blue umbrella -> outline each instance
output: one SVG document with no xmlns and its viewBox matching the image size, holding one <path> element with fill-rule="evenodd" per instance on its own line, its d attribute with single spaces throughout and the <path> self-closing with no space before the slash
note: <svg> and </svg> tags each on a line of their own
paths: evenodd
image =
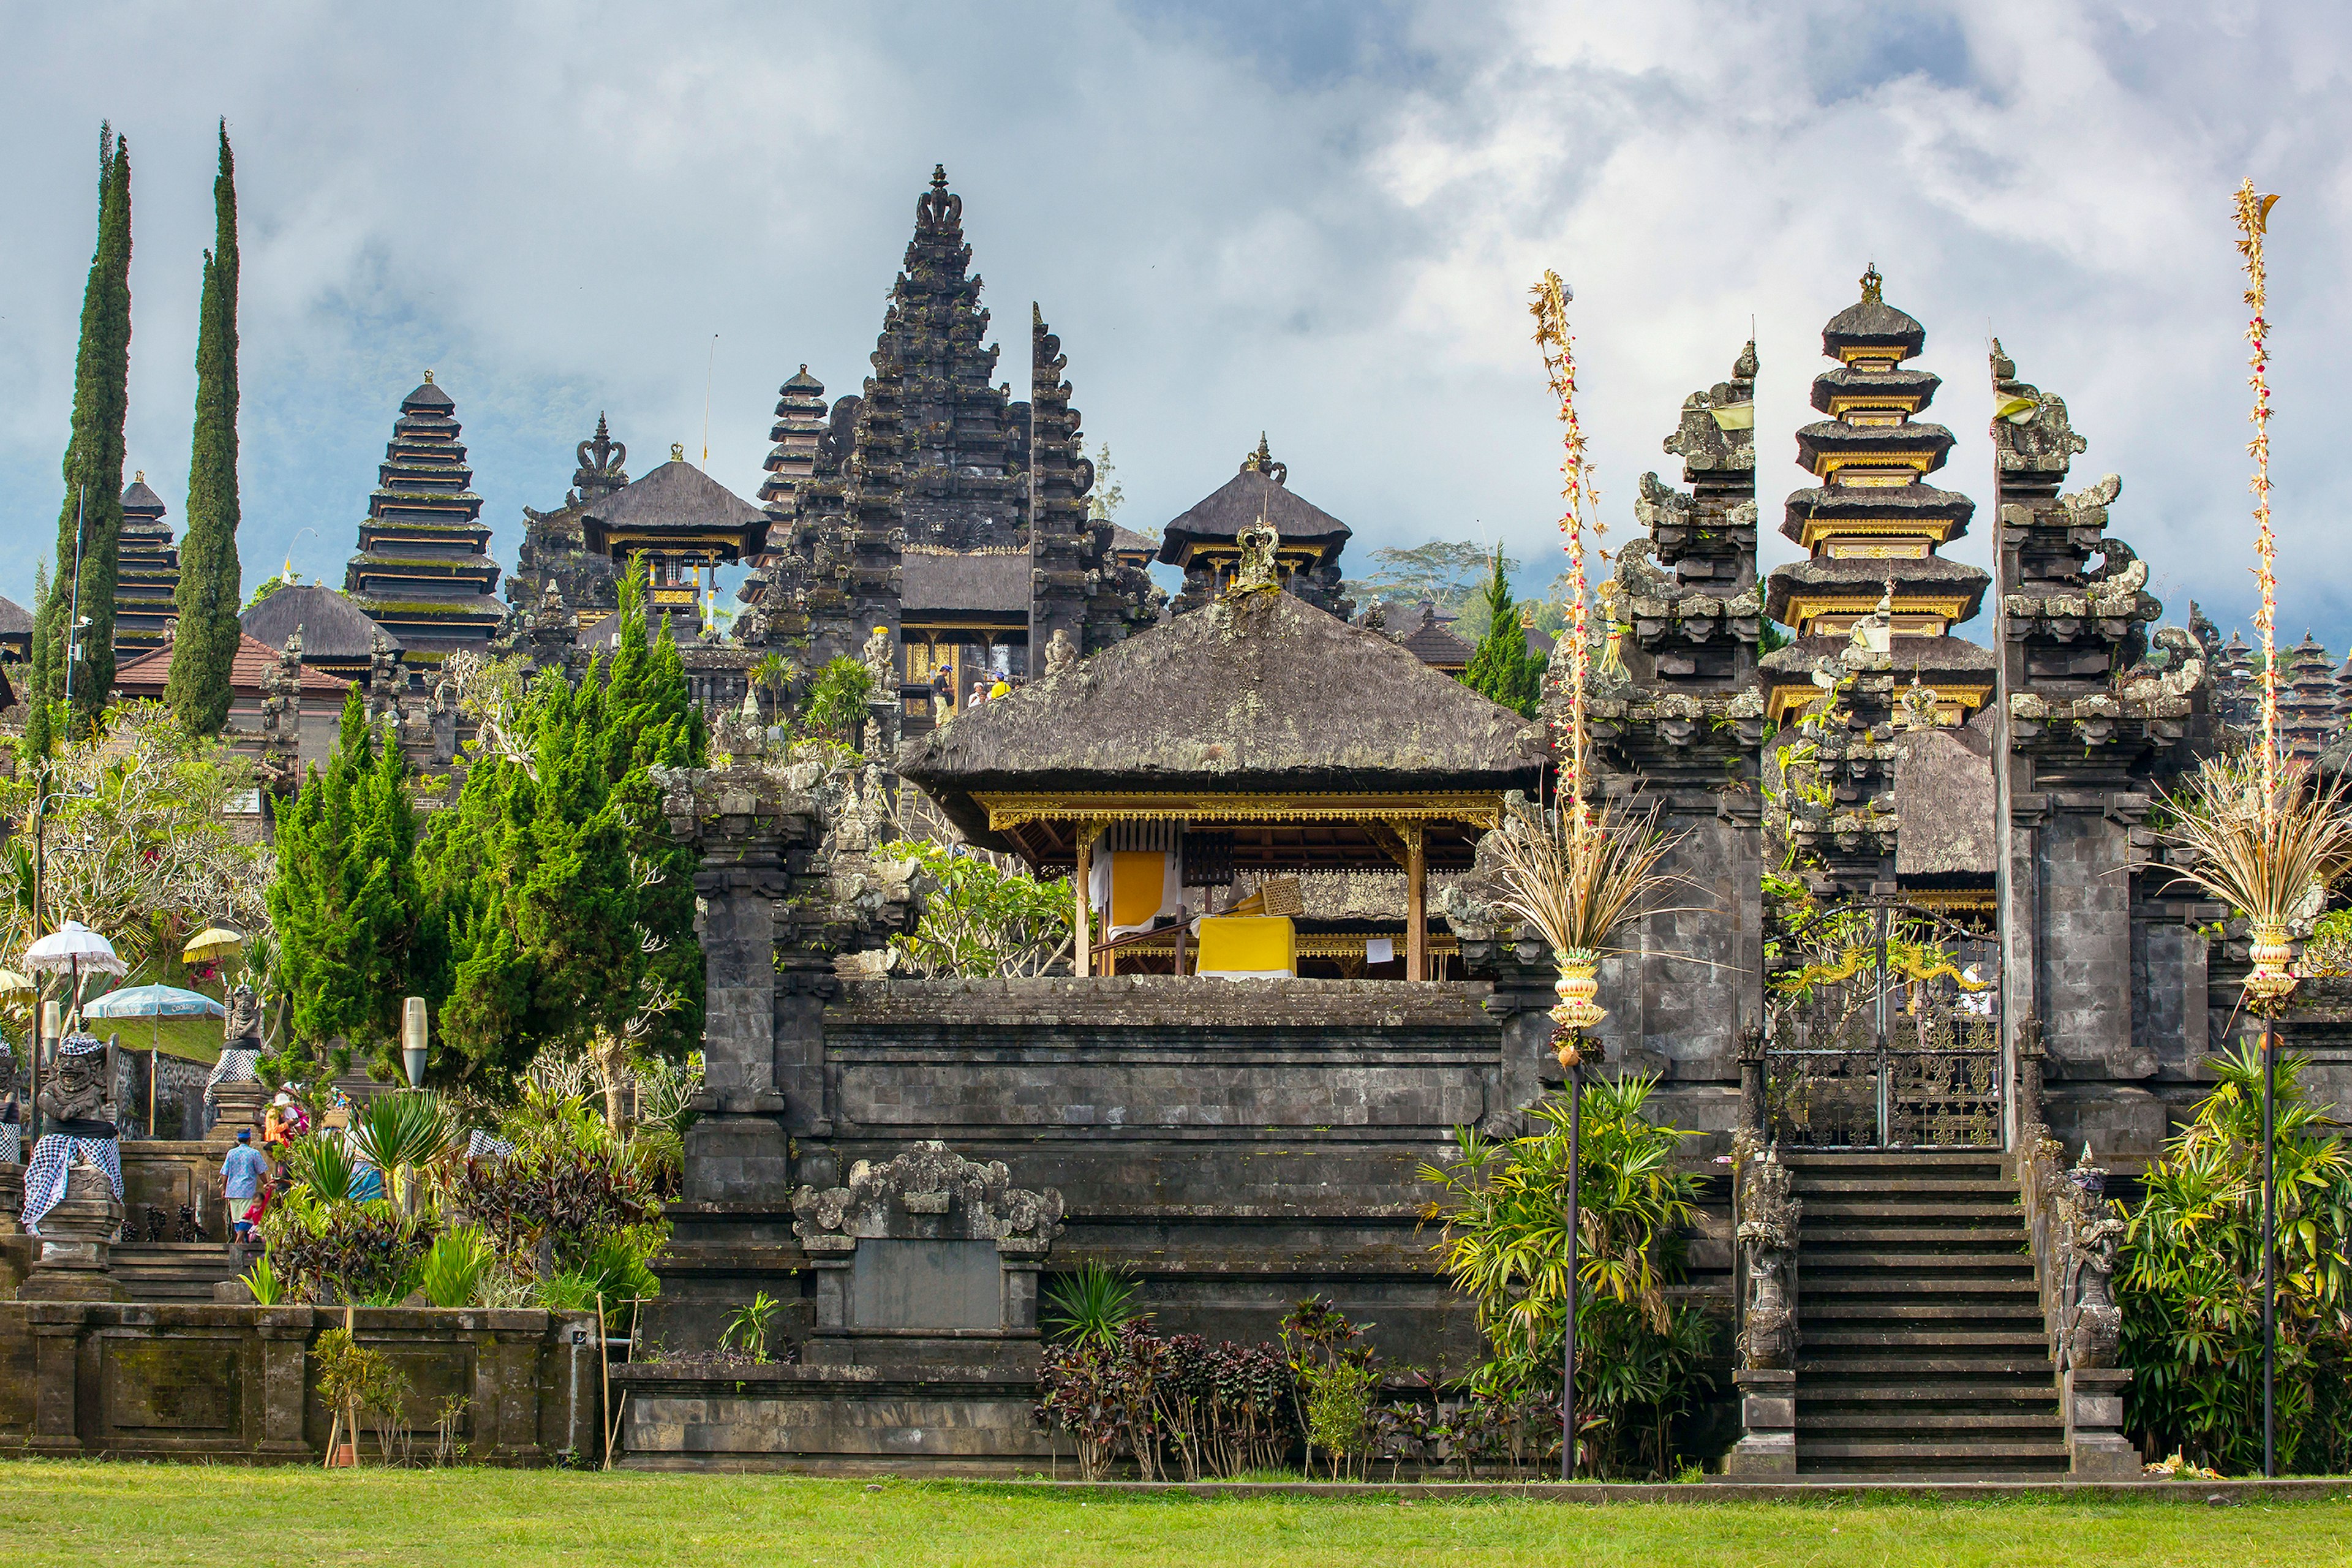
<svg viewBox="0 0 2352 1568">
<path fill-rule="evenodd" d="M 223 1004 L 199 993 L 157 984 L 116 989 L 89 1002 L 81 1009 L 84 1017 L 112 1020 L 199 1016 L 225 1017 Z"/>
<path fill-rule="evenodd" d="M 85 1019 L 125 1020 L 144 1017 L 151 1019 L 151 1055 L 148 1134 L 153 1136 L 159 1047 L 155 1042 L 156 1021 L 163 1017 L 226 1016 L 224 1005 L 204 994 L 159 984 L 113 990 L 84 1005 L 80 1011 Z"/>
</svg>

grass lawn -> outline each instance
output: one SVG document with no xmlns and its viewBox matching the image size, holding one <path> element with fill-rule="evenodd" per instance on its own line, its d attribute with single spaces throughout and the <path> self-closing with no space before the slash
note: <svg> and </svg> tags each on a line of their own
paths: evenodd
<svg viewBox="0 0 2352 1568">
<path fill-rule="evenodd" d="M 1562 1505 L 1509 1500 L 1400 1502 L 1373 1491 L 1360 1500 L 1285 1497 L 1086 1496 L 976 1484 L 837 1481 L 761 1476 L 585 1474 L 478 1469 L 350 1472 L 0 1461 L 0 1559 L 27 1563 L 364 1564 L 692 1564 L 697 1568 L 949 1564 L 1414 1564 L 1414 1568 L 1551 1563 L 1601 1568 L 1716 1564 L 1771 1568 L 1843 1565 L 2020 1564 L 2020 1568 L 2102 1568 L 2110 1564 L 2296 1565 L 2352 1563 L 2352 1503 L 2252 1500 L 2229 1508 L 2171 1500 L 1755 1503 Z"/>
</svg>

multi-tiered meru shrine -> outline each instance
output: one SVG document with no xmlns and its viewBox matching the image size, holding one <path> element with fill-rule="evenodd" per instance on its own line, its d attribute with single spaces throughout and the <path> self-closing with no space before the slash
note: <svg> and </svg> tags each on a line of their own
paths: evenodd
<svg viewBox="0 0 2352 1568">
<path fill-rule="evenodd" d="M 483 500 L 475 493 L 454 401 L 427 371 L 424 381 L 404 399 L 346 574 L 344 591 L 398 642 L 409 665 L 439 665 L 452 651 L 482 651 L 504 616 L 494 594 L 500 570 L 487 552 L 491 530 L 478 520 Z"/>
</svg>

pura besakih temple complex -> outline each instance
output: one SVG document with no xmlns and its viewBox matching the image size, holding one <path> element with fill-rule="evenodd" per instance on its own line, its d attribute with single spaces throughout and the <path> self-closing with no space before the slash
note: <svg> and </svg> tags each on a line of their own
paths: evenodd
<svg viewBox="0 0 2352 1568">
<path fill-rule="evenodd" d="M 673 444 L 670 459 L 635 481 L 581 503 L 578 514 L 587 553 L 604 558 L 615 572 L 641 556 L 647 573 L 650 610 L 674 621 L 673 632 L 681 643 L 703 629 L 705 603 L 715 591 L 717 568 L 759 555 L 772 521 L 766 512 L 729 490 L 685 458 L 682 446 Z"/>
<path fill-rule="evenodd" d="M 577 467 L 561 506 L 545 512 L 525 506 L 525 528 L 514 571 L 509 574 L 505 591 L 514 616 L 544 619 L 558 614 L 557 606 L 576 618 L 580 630 L 593 630 L 618 609 L 618 568 L 611 555 L 588 548 L 583 514 L 628 485 L 625 444 L 612 440 L 605 415 L 599 414 L 593 436 L 576 447 Z"/>
<path fill-rule="evenodd" d="M 176 617 L 175 597 L 180 571 L 178 547 L 165 518 L 166 505 L 146 483 L 142 471 L 124 490 L 121 503 L 122 520 L 119 542 L 113 644 L 118 666 L 165 643 L 169 626 Z"/>
<path fill-rule="evenodd" d="M 425 381 L 405 397 L 359 534 L 359 550 L 347 565 L 344 592 L 401 644 L 411 666 L 436 666 L 455 650 L 483 651 L 503 617 L 494 595 L 500 569 L 487 552 L 491 531 L 478 520 L 482 500 L 474 493 L 454 401 L 427 371 Z"/>
<path fill-rule="evenodd" d="M 917 204 L 915 226 L 861 392 L 824 407 L 823 384 L 803 367 L 781 388 L 762 500 L 778 523 L 741 595 L 751 608 L 738 632 L 748 646 L 805 638 L 811 667 L 887 646 L 909 727 L 937 722 L 935 688 L 951 687 L 950 712 L 975 678 L 1042 674 L 1045 647 L 1058 632 L 1080 653 L 1112 642 L 1157 618 L 1161 597 L 1142 568 L 1115 557 L 1110 526 L 1086 516 L 1093 467 L 1081 454 L 1059 341 L 1032 307 L 1032 401 L 1018 404 L 994 377 L 999 355 L 962 226 L 962 203 L 939 168 Z"/>
<path fill-rule="evenodd" d="M 1231 581 L 1241 556 L 1240 535 L 1262 521 L 1279 533 L 1277 573 L 1284 590 L 1345 619 L 1353 614 L 1353 605 L 1342 596 L 1339 558 L 1351 533 L 1349 526 L 1289 489 L 1287 465 L 1274 458 L 1263 433 L 1255 449 L 1243 459 L 1237 474 L 1166 525 L 1156 560 L 1184 572 L 1184 586 L 1170 605 L 1178 615 L 1207 606 Z"/>
<path fill-rule="evenodd" d="M 793 1358 L 756 1371 L 685 1357 L 615 1369 L 629 1463 L 955 1464 L 1032 1471 L 1055 1457 L 1035 1423 L 1039 1272 L 1104 1264 L 1132 1280 L 1159 1332 L 1262 1342 L 1301 1297 L 1328 1299 L 1391 1358 L 1459 1374 L 1483 1348 L 1425 1228 L 1425 1167 L 1529 1129 L 1565 1084 L 1554 1044 L 1555 957 L 1504 897 L 1504 840 L 1559 801 L 1570 660 L 1555 648 L 1539 717 L 1528 721 L 1456 679 L 1472 646 L 1422 605 L 1352 621 L 1339 571 L 1349 528 L 1293 491 L 1265 436 L 1223 484 L 1147 541 L 1098 516 L 1068 353 L 1033 303 L 1027 402 L 1002 383 L 959 198 L 935 170 L 860 386 L 835 401 L 804 363 L 782 384 L 756 503 L 672 453 L 637 480 L 600 415 L 560 507 L 530 510 L 503 618 L 452 401 L 430 378 L 404 400 L 346 584 L 285 584 L 246 614 L 229 726 L 280 792 L 331 745 L 343 687 L 439 770 L 464 766 L 452 653 L 486 650 L 576 676 L 611 632 L 625 563 L 638 558 L 712 731 L 711 767 L 656 771 L 669 832 L 694 847 L 706 1064 L 647 1339 L 697 1347 L 762 1290 Z M 1759 574 L 1756 343 L 1684 404 L 1664 447 L 1680 470 L 1643 475 L 1589 633 L 1587 798 L 1656 822 L 1670 884 L 1602 956 L 1587 1072 L 1650 1078 L 1645 1114 L 1682 1130 L 1702 1209 L 1675 1290 L 1717 1316 L 1726 1399 L 1706 1414 L 1743 1474 L 2134 1475 L 2090 1181 L 2050 1169 L 2052 1140 L 2126 1173 L 2144 1165 L 2243 1033 L 2242 925 L 2180 879 L 2150 818 L 2166 789 L 2259 715 L 2253 657 L 2191 606 L 2189 630 L 2160 627 L 2147 568 L 2109 528 L 2120 479 L 2066 489 L 2084 438 L 1993 342 L 1994 572 L 1948 560 L 1976 503 L 1929 483 L 1949 456 L 1919 321 L 1886 304 L 1877 269 L 1829 323 L 1782 530 L 1805 558 Z M 960 973 L 904 942 L 934 890 L 890 845 L 911 822 L 1066 889 L 1073 933 L 1017 976 Z M 853 658 L 880 688 L 854 749 L 784 740 L 750 675 L 772 650 L 803 672 Z M 2352 768 L 2345 671 L 2309 637 L 2282 658 L 2282 708 L 2295 754 Z M 2289 1020 L 2317 1093 L 2346 1100 L 2348 1006 Z M 169 552 L 163 507 L 140 482 L 126 496 L 124 625 L 146 539 Z M 719 566 L 750 566 L 730 640 L 706 616 Z M 160 695 L 170 660 L 161 644 L 121 666 L 124 696 Z M 1148 578 L 1154 561 L 1184 574 L 1172 605 Z"/>
<path fill-rule="evenodd" d="M 2283 654 L 2279 697 L 2281 734 L 2287 753 L 2305 763 L 2315 762 L 2343 726 L 2344 710 L 2333 661 L 2326 648 L 2307 629 L 2302 641 Z"/>
</svg>

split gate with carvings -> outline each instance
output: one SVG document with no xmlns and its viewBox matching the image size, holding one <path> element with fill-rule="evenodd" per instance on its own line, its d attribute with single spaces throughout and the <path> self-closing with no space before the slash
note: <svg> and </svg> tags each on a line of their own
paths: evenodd
<svg viewBox="0 0 2352 1568">
<path fill-rule="evenodd" d="M 1767 963 L 1769 1032 L 1764 1047 L 1766 1136 L 1785 1147 L 1823 1150 L 1924 1150 L 2000 1149 L 2005 1141 L 1998 931 L 1963 925 L 1933 911 L 1890 900 L 1853 900 L 1813 911 L 1782 933 Z"/>
</svg>

